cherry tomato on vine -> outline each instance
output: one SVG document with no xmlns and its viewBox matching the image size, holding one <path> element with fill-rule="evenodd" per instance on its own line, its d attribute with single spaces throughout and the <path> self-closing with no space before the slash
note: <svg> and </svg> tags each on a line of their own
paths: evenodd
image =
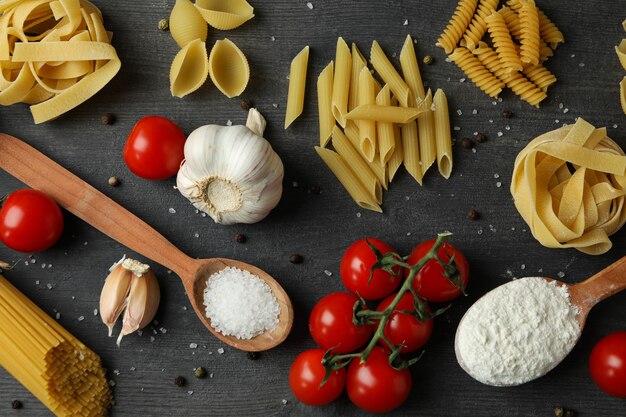
<svg viewBox="0 0 626 417">
<path fill-rule="evenodd" d="M 125 144 L 123 151 L 124 160 L 129 169 L 136 175 L 143 178 L 159 180 L 168 178 L 176 174 L 184 157 L 184 146 L 186 137 L 182 130 L 173 122 L 161 116 L 148 116 L 139 120 L 130 133 Z"/>
<path fill-rule="evenodd" d="M 346 384 L 347 392 L 350 399 L 355 405 L 368 412 L 375 413 L 384 413 L 395 409 L 405 402 L 411 392 L 412 378 L 409 369 L 396 370 L 388 363 L 388 353 L 382 348 L 377 346 L 372 351 L 366 362 L 361 364 L 359 358 L 352 360 L 348 368 Z"/>
<path fill-rule="evenodd" d="M 46 194 L 40 191 L 31 189 L 23 189 L 11 193 L 4 202 L 0 211 L 0 239 L 7 246 L 17 251 L 24 252 L 38 252 L 48 249 L 58 240 L 62 233 L 64 222 L 62 213 L 56 202 Z"/>
<path fill-rule="evenodd" d="M 613 396 L 626 398 L 626 331 L 621 331 L 610 334 L 599 341 L 592 350 L 589 363 L 591 375 L 596 384 L 607 393 Z"/>
<path fill-rule="evenodd" d="M 413 281 L 413 287 L 418 294 L 431 302 L 441 303 L 448 302 L 456 298 L 462 294 L 462 290 L 451 282 L 445 275 L 443 267 L 435 259 L 431 259 L 423 267 Z M 453 255 L 460 279 L 464 288 L 467 287 L 469 276 L 469 266 L 466 258 L 459 250 L 449 243 L 444 242 L 438 251 L 439 258 L 444 262 L 448 262 Z M 407 261 L 408 264 L 413 265 L 417 264 L 427 253 L 434 246 L 435 240 L 428 240 L 416 246 L 411 253 Z"/>
<path fill-rule="evenodd" d="M 341 394 L 345 386 L 346 372 L 345 367 L 332 372 L 329 378 L 324 384 L 320 386 L 325 376 L 326 371 L 321 362 L 325 353 L 325 349 L 312 349 L 303 352 L 297 357 L 290 368 L 289 381 L 291 389 L 298 400 L 309 405 L 320 406 L 328 404 L 338 398 Z"/>
<path fill-rule="evenodd" d="M 347 353 L 354 352 L 368 341 L 374 330 L 372 325 L 368 325 L 358 326 L 353 323 L 353 308 L 358 299 L 355 295 L 342 292 L 335 292 L 329 294 L 318 301 L 311 313 L 309 320 L 309 329 L 313 338 L 318 345 L 325 349 L 332 349 L 334 353 Z"/>
<path fill-rule="evenodd" d="M 429 340 L 433 329 L 433 320 L 431 318 L 421 323 L 416 316 L 399 312 L 393 312 L 384 329 L 384 335 L 392 344 L 397 345 L 403 344 L 401 351 L 403 354 L 417 351 L 420 348 Z M 414 297 L 410 292 L 406 292 L 402 297 L 394 310 L 399 310 L 414 311 Z M 376 311 L 384 311 L 392 302 L 397 294 L 392 294 L 381 302 Z M 378 342 L 384 346 L 388 346 L 381 338 Z M 431 311 L 426 307 L 428 313 Z"/>
<path fill-rule="evenodd" d="M 396 276 L 380 269 L 375 271 L 371 282 L 369 282 L 371 267 L 376 263 L 377 259 L 375 254 L 366 242 L 368 242 L 374 246 L 383 254 L 396 251 L 384 242 L 378 239 L 372 238 L 358 240 L 346 250 L 341 260 L 340 269 L 340 274 L 345 287 L 351 292 L 360 296 L 366 300 L 374 300 L 383 298 L 392 293 L 399 286 L 403 279 L 403 270 L 399 267 L 395 268 Z"/>
</svg>

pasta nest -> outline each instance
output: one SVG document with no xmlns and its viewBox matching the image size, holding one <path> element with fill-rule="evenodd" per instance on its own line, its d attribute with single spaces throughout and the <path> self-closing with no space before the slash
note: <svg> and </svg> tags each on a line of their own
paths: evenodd
<svg viewBox="0 0 626 417">
<path fill-rule="evenodd" d="M 551 248 L 575 248 L 584 253 L 595 255 L 606 253 L 613 245 L 608 237 L 620 229 L 626 221 L 626 213 L 623 209 L 626 184 L 626 157 L 623 150 L 607 136 L 605 128 L 597 129 L 580 117 L 575 125 L 565 127 L 543 134 L 529 143 L 516 158 L 510 190 L 514 198 L 516 207 L 528 225 L 534 237 L 544 246 Z"/>
</svg>

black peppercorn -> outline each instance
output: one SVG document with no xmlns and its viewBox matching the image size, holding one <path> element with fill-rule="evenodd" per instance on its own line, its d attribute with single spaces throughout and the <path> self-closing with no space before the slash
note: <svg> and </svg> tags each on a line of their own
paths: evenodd
<svg viewBox="0 0 626 417">
<path fill-rule="evenodd" d="M 120 181 L 117 177 L 113 176 L 108 179 L 108 184 L 114 187 L 115 187 L 119 186 L 121 182 Z"/>
<path fill-rule="evenodd" d="M 22 402 L 18 400 L 13 400 L 11 405 L 12 407 L 12 409 L 21 409 L 23 405 L 22 406 Z"/>
<path fill-rule="evenodd" d="M 502 117 L 509 119 L 513 117 L 514 113 L 508 110 L 507 110 L 502 112 Z"/>
<path fill-rule="evenodd" d="M 477 220 L 480 216 L 480 214 L 475 210 L 473 209 L 469 211 L 467 215 L 470 220 Z"/>
<path fill-rule="evenodd" d="M 564 412 L 563 417 L 576 417 L 577 415 L 576 411 L 570 409 L 566 409 Z"/>
<path fill-rule="evenodd" d="M 470 149 L 473 147 L 473 143 L 471 139 L 466 137 L 462 139 L 462 146 L 466 149 Z"/>
<path fill-rule="evenodd" d="M 238 243 L 245 243 L 247 239 L 245 235 L 241 234 L 237 234 L 235 237 L 235 241 Z"/>
<path fill-rule="evenodd" d="M 317 195 L 321 194 L 322 190 L 320 186 L 316 185 L 313 185 L 309 190 L 309 191 L 311 194 L 315 194 Z"/>
<path fill-rule="evenodd" d="M 194 372 L 195 377 L 201 379 L 206 378 L 207 374 L 207 372 L 203 367 L 199 367 L 195 369 Z"/>
<path fill-rule="evenodd" d="M 248 352 L 247 354 L 247 358 L 251 360 L 256 360 L 260 358 L 260 353 L 256 352 Z"/>
<path fill-rule="evenodd" d="M 299 264 L 303 262 L 303 256 L 298 254 L 294 254 L 290 256 L 289 261 L 293 264 Z"/>
<path fill-rule="evenodd" d="M 248 111 L 252 108 L 252 105 L 251 100 L 247 99 L 242 99 L 240 102 L 240 106 L 243 110 Z"/>
<path fill-rule="evenodd" d="M 476 133 L 478 134 L 474 135 L 474 141 L 476 141 L 478 143 L 483 143 L 487 141 L 487 138 L 485 134 L 481 133 Z"/>
<path fill-rule="evenodd" d="M 114 124 L 116 120 L 116 116 L 114 114 L 110 113 L 106 113 L 101 116 L 101 123 L 105 125 L 110 125 Z"/>
<path fill-rule="evenodd" d="M 169 23 L 168 19 L 164 19 L 166 18 L 159 20 L 158 25 L 158 29 L 162 31 L 167 31 L 169 28 Z"/>
<path fill-rule="evenodd" d="M 428 55 L 425 55 L 423 59 L 423 63 L 426 65 L 430 65 L 434 61 L 432 56 Z"/>
<path fill-rule="evenodd" d="M 174 382 L 176 386 L 180 387 L 184 387 L 186 384 L 186 380 L 183 376 L 179 376 L 175 378 Z"/>
</svg>

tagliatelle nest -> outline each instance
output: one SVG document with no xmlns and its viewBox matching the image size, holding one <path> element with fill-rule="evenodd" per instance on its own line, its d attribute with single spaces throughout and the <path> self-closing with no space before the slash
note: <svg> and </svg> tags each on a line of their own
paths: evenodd
<svg viewBox="0 0 626 417">
<path fill-rule="evenodd" d="M 607 137 L 605 128 L 597 129 L 579 117 L 575 125 L 561 128 L 544 134 L 531 141 L 516 158 L 511 185 L 511 192 L 518 210 L 530 228 L 534 236 L 542 245 L 552 248 L 575 248 L 582 252 L 595 255 L 607 252 L 612 246 L 609 236 L 618 231 L 626 221 L 626 212 L 624 208 L 624 198 L 626 186 L 626 157 L 623 150 L 612 140 Z"/>
</svg>

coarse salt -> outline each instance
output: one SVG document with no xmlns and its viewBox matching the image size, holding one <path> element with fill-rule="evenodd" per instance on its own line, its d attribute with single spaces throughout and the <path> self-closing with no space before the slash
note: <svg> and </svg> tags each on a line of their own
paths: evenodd
<svg viewBox="0 0 626 417">
<path fill-rule="evenodd" d="M 266 331 L 272 331 L 277 327 L 280 310 L 278 303 L 269 286 L 257 276 L 237 268 L 228 267 L 208 277 L 204 295 L 205 312 L 215 330 L 227 336 L 233 336 L 239 339 L 250 339 Z"/>
</svg>

